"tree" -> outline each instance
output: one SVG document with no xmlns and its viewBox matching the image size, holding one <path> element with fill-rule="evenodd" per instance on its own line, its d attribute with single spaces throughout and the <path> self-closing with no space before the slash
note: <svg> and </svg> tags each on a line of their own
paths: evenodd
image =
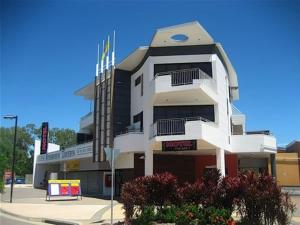
<svg viewBox="0 0 300 225">
<path fill-rule="evenodd" d="M 41 131 L 41 127 L 37 128 L 34 124 L 27 124 L 26 126 L 17 128 L 16 156 L 15 171 L 16 175 L 23 176 L 26 174 L 31 174 L 33 169 L 34 147 L 34 142 L 36 139 L 40 139 Z M 12 155 L 13 143 L 14 127 L 8 128 L 0 127 L 0 177 L 3 177 L 4 171 L 11 169 Z M 49 130 L 49 142 L 57 144 L 63 147 L 67 147 L 76 144 L 76 134 L 74 130 L 68 129 L 53 128 Z"/>
</svg>

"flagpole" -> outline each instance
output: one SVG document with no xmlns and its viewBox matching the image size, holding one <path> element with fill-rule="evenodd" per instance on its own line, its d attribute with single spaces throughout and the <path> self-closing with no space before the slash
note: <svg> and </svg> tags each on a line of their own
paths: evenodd
<svg viewBox="0 0 300 225">
<path fill-rule="evenodd" d="M 106 69 L 109 70 L 109 54 L 110 50 L 109 52 L 110 45 L 109 41 L 110 43 L 110 36 L 108 36 L 108 41 L 107 39 L 108 42 L 107 43 L 108 49 L 107 49 L 106 64 Z"/>
<path fill-rule="evenodd" d="M 104 49 L 104 41 L 103 39 L 102 47 L 102 51 L 101 62 L 101 66 L 100 73 L 103 74 L 104 66 L 104 59 L 103 55 L 105 50 Z"/>
<path fill-rule="evenodd" d="M 114 29 L 113 36 L 113 43 L 112 58 L 112 65 L 114 68 L 115 62 L 115 31 Z"/>
<path fill-rule="evenodd" d="M 96 69 L 96 77 L 98 77 L 99 73 L 99 51 L 100 47 L 98 42 L 97 58 Z"/>
</svg>

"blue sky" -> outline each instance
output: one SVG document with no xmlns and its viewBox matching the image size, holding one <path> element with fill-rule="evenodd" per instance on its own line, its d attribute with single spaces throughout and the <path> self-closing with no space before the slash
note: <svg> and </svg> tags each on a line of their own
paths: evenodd
<svg viewBox="0 0 300 225">
<path fill-rule="evenodd" d="M 18 114 L 21 126 L 31 122 L 39 125 L 44 121 L 49 121 L 50 127 L 79 129 L 79 118 L 90 111 L 90 102 L 73 95 L 74 91 L 91 81 L 94 76 L 97 51 L 97 44 L 115 29 L 117 33 L 116 53 L 118 63 L 139 45 L 148 45 L 157 28 L 198 20 L 217 42 L 221 42 L 232 62 L 238 74 L 240 90 L 240 100 L 234 104 L 247 116 L 247 130 L 269 129 L 275 134 L 280 145 L 288 143 L 295 139 L 300 139 L 300 37 L 300 1 L 192 1 L 188 0 L 180 1 L 167 0 L 163 1 L 132 1 L 60 0 L 36 1 L 26 0 L 3 0 L 1 6 L 1 114 Z M 12 122 L 1 119 L 1 126 L 10 126 Z"/>
</svg>

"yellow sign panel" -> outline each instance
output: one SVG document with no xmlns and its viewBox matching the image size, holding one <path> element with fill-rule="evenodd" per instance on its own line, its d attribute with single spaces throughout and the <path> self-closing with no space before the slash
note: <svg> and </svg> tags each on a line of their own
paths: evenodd
<svg viewBox="0 0 300 225">
<path fill-rule="evenodd" d="M 50 184 L 53 183 L 57 183 L 62 184 L 71 183 L 72 186 L 74 186 L 72 184 L 79 184 L 80 182 L 80 180 L 48 180 L 49 185 Z"/>
<path fill-rule="evenodd" d="M 78 171 L 80 168 L 80 161 L 78 160 L 69 160 L 71 161 L 67 161 L 66 164 L 66 170 L 69 171 Z"/>
</svg>

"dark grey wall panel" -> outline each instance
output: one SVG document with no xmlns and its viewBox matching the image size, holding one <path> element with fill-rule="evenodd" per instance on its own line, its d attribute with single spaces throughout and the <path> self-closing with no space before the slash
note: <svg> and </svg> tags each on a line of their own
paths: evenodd
<svg viewBox="0 0 300 225">
<path fill-rule="evenodd" d="M 114 136 L 121 133 L 126 130 L 126 127 L 130 125 L 130 117 L 131 95 L 131 72 L 117 69 L 115 71 L 114 83 L 113 104 L 113 127 L 114 133 L 113 131 Z"/>
</svg>

